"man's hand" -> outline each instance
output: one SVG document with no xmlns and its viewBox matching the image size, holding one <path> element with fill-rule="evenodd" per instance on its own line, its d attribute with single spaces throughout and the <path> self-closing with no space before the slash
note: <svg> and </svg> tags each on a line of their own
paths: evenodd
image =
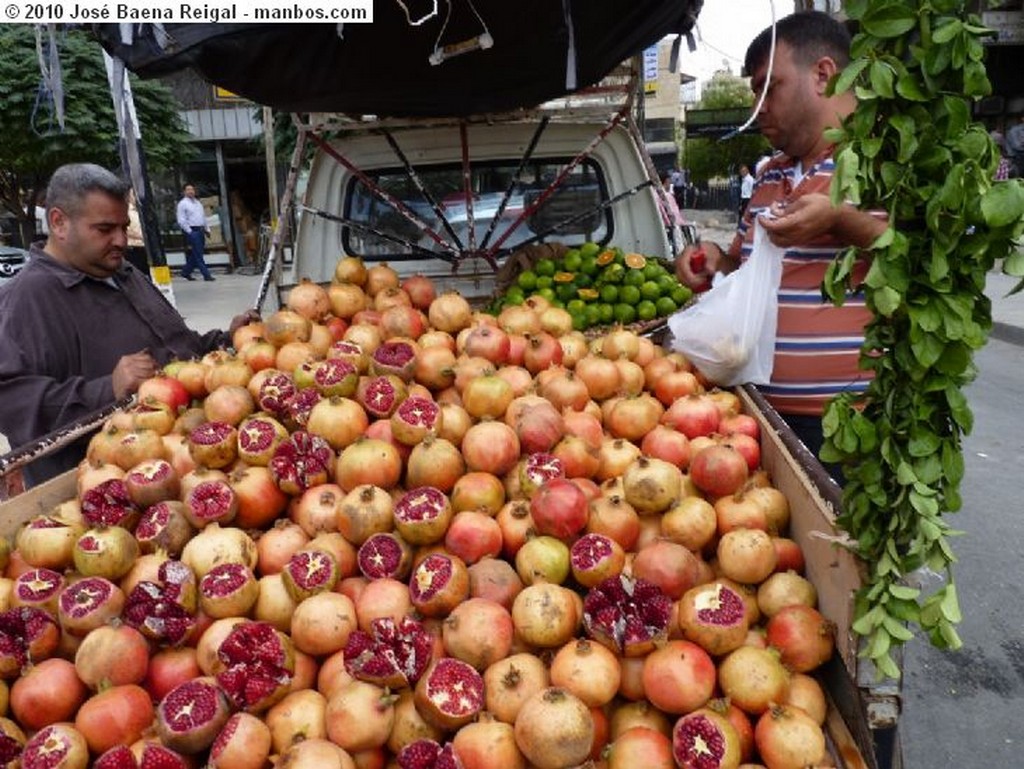
<svg viewBox="0 0 1024 769">
<path fill-rule="evenodd" d="M 886 229 L 887 223 L 884 219 L 859 210 L 848 204 L 833 206 L 828 195 L 819 193 L 805 195 L 787 204 L 774 204 L 771 210 L 774 218 L 758 217 L 773 244 L 782 247 L 805 246 L 827 234 L 844 244 L 867 249 Z"/>
<path fill-rule="evenodd" d="M 714 274 L 724 268 L 723 253 L 720 247 L 713 243 L 701 243 L 686 246 L 675 260 L 675 267 L 677 278 L 681 283 L 698 292 L 706 290 L 710 287 Z"/>
<path fill-rule="evenodd" d="M 135 393 L 142 382 L 156 374 L 158 370 L 158 364 L 146 349 L 136 353 L 122 356 L 119 360 L 112 374 L 112 386 L 115 398 L 119 400 L 130 394 Z"/>
<path fill-rule="evenodd" d="M 239 328 L 250 323 L 254 323 L 262 320 L 260 315 L 255 309 L 251 309 L 234 317 L 232 320 L 228 330 L 228 335 L 233 337 L 235 331 Z"/>
</svg>

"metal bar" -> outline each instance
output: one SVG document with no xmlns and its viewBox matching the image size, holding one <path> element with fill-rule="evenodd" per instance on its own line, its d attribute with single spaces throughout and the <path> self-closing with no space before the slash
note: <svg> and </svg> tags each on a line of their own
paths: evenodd
<svg viewBox="0 0 1024 769">
<path fill-rule="evenodd" d="M 30 443 L 17 447 L 4 455 L 0 456 L 0 477 L 6 476 L 10 473 L 81 438 L 97 429 L 116 411 L 132 404 L 136 396 L 131 395 L 92 412 L 65 426 L 56 429 Z"/>
<path fill-rule="evenodd" d="M 529 245 L 557 232 L 561 228 L 592 215 L 600 212 L 620 201 L 636 194 L 641 190 L 651 185 L 650 180 L 645 180 L 611 198 L 596 205 L 584 212 L 575 214 L 561 221 L 544 231 L 516 244 L 517 249 Z"/>
<path fill-rule="evenodd" d="M 519 164 L 507 188 L 495 214 L 480 244 L 481 250 L 485 250 L 505 210 L 515 188 L 521 180 L 522 173 L 533 154 L 540 138 L 550 121 L 550 116 L 544 116 L 540 121 L 520 160 Z"/>
<path fill-rule="evenodd" d="M 670 210 L 668 206 L 668 194 L 660 182 L 657 171 L 649 155 L 644 148 L 645 144 L 638 126 L 631 113 L 626 120 L 627 128 L 640 152 L 642 162 L 650 180 L 654 183 L 656 196 L 660 199 L 662 213 Z M 670 229 L 670 246 L 672 250 L 671 256 L 675 256 L 682 248 L 683 241 L 681 228 L 678 222 L 672 221 Z"/>
<path fill-rule="evenodd" d="M 303 205 L 302 210 L 328 220 L 343 224 L 361 232 L 368 233 L 385 240 L 399 244 L 413 251 L 427 255 L 433 258 L 438 258 L 456 264 L 456 258 L 449 255 L 436 252 L 397 236 L 382 231 L 360 222 Z"/>
<path fill-rule="evenodd" d="M 465 198 L 468 238 L 468 249 L 470 253 L 476 252 L 476 242 L 473 197 L 472 173 L 469 158 L 468 135 L 467 125 L 465 121 L 461 121 L 459 127 L 462 161 L 463 185 Z"/>
<path fill-rule="evenodd" d="M 443 238 L 411 209 L 402 202 L 384 190 L 365 173 L 346 158 L 327 142 L 316 134 L 311 134 L 310 137 L 318 147 L 338 162 L 355 176 L 378 198 L 389 205 L 411 223 L 421 230 L 432 240 L 445 250 L 458 256 L 460 250 Z"/>
<path fill-rule="evenodd" d="M 290 162 L 287 180 L 280 204 L 280 212 L 275 223 L 271 242 L 257 295 L 253 306 L 255 310 L 260 311 L 268 293 L 273 275 L 277 267 L 278 256 L 283 238 L 283 232 L 291 218 L 294 196 L 308 132 L 302 126 L 297 124 L 298 128 L 295 147 Z"/>
<path fill-rule="evenodd" d="M 574 168 L 580 164 L 607 136 L 625 117 L 624 111 L 619 110 L 607 123 L 590 143 L 575 157 L 567 164 L 547 188 L 543 190 L 534 203 L 524 209 L 519 216 L 487 251 L 487 255 L 493 256 L 516 229 L 544 203 L 561 184 Z"/>
<path fill-rule="evenodd" d="M 423 180 L 400 147 L 390 131 L 383 128 L 380 133 L 384 136 L 392 150 L 403 166 L 407 175 L 423 198 L 431 207 L 435 214 L 441 222 L 443 227 L 460 249 L 464 246 L 445 214 L 443 207 L 424 185 Z"/>
</svg>

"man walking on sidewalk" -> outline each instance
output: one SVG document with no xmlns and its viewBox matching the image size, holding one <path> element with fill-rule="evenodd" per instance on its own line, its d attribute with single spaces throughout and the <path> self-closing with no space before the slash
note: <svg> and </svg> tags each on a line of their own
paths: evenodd
<svg viewBox="0 0 1024 769">
<path fill-rule="evenodd" d="M 184 196 L 177 205 L 177 222 L 184 234 L 186 243 L 185 254 L 185 263 L 181 275 L 187 280 L 194 280 L 192 273 L 194 269 L 198 269 L 206 281 L 216 280 L 210 273 L 204 259 L 205 235 L 209 232 L 202 203 L 196 199 L 195 187 L 191 184 L 186 184 L 184 188 Z"/>
</svg>

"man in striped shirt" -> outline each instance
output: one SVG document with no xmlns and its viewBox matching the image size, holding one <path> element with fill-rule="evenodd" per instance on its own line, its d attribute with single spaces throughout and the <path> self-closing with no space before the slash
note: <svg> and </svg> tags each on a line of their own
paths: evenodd
<svg viewBox="0 0 1024 769">
<path fill-rule="evenodd" d="M 690 264 L 694 247 L 687 247 L 676 261 L 678 277 L 693 288 L 705 283 L 717 272 L 732 272 L 751 252 L 756 216 L 774 243 L 785 249 L 781 282 L 778 289 L 779 315 L 772 379 L 762 391 L 813 453 L 818 454 L 822 441 L 821 415 L 826 402 L 839 392 L 864 390 L 871 375 L 858 366 L 864 327 L 871 317 L 861 293 L 851 293 L 841 308 L 823 299 L 821 285 L 827 268 L 839 251 L 847 246 L 868 247 L 888 227 L 884 214 L 863 212 L 848 204 L 833 206 L 828 195 L 833 171 L 833 147 L 825 137 L 825 129 L 836 126 L 857 107 L 853 94 L 827 95 L 827 83 L 848 64 L 850 36 L 843 25 L 822 12 L 795 13 L 778 22 L 773 64 L 770 73 L 771 28 L 765 30 L 749 45 L 745 64 L 757 100 L 766 91 L 757 116 L 759 127 L 777 151 L 759 172 L 751 200 L 728 251 L 710 243 L 702 244 L 705 260 Z M 867 258 L 861 258 L 853 272 L 852 285 L 857 286 L 867 273 Z"/>
</svg>

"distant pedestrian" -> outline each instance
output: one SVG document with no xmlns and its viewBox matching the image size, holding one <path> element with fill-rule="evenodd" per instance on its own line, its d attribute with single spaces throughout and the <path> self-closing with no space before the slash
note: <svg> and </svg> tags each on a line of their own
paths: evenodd
<svg viewBox="0 0 1024 769">
<path fill-rule="evenodd" d="M 1005 136 L 1005 150 L 1011 164 L 1011 175 L 1017 177 L 1024 177 L 1024 115 L 1020 115 L 1018 122 L 1008 129 Z"/>
<path fill-rule="evenodd" d="M 668 171 L 663 171 L 660 176 L 661 183 L 663 188 L 666 193 L 664 197 L 656 195 L 664 224 L 669 229 L 677 225 L 682 226 L 684 221 L 674 196 L 671 181 L 671 175 Z"/>
<path fill-rule="evenodd" d="M 686 189 L 687 180 L 685 173 L 680 169 L 673 167 L 670 176 L 671 192 L 675 199 L 678 208 L 683 208 L 685 203 Z"/>
<path fill-rule="evenodd" d="M 183 189 L 184 195 L 177 205 L 177 222 L 185 236 L 185 263 L 181 275 L 187 280 L 193 280 L 192 271 L 198 269 L 206 281 L 216 280 L 210 273 L 204 259 L 205 237 L 209 232 L 202 203 L 196 199 L 196 192 L 193 184 L 186 184 Z"/>
<path fill-rule="evenodd" d="M 741 220 L 752 195 L 755 180 L 747 165 L 741 165 L 739 170 L 740 180 L 740 200 L 738 212 L 738 220 Z"/>
</svg>

